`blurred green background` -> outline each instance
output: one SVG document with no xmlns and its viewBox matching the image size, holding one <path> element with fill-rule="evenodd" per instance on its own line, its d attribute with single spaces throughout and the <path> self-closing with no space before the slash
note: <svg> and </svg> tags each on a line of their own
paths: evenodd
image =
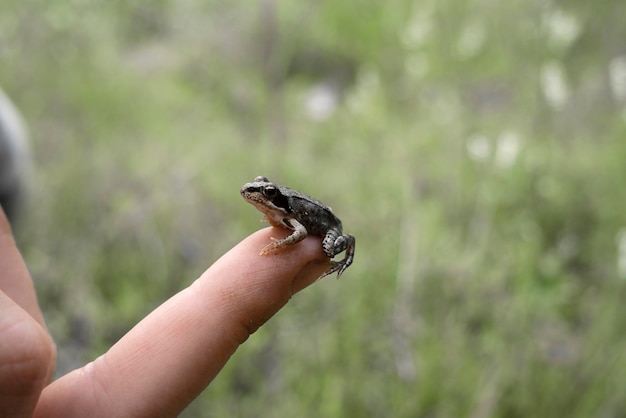
<svg viewBox="0 0 626 418">
<path fill-rule="evenodd" d="M 525 0 L 320 1 L 80 0 L 3 0 L 0 16 L 0 83 L 28 120 L 36 163 L 31 204 L 18 232 L 51 331 L 59 347 L 60 375 L 98 356 L 147 313 L 188 284 L 225 251 L 257 228 L 260 215 L 238 195 L 240 186 L 260 174 L 317 197 L 332 206 L 358 242 L 355 262 L 339 282 L 329 277 L 299 295 L 242 346 L 216 380 L 182 415 L 186 417 L 608 417 L 626 416 L 626 314 L 626 187 L 626 2 Z"/>
</svg>

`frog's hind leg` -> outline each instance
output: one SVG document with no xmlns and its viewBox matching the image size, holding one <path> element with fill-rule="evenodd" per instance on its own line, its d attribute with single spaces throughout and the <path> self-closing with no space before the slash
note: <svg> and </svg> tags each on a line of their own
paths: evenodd
<svg viewBox="0 0 626 418">
<path fill-rule="evenodd" d="M 346 251 L 346 255 L 343 260 L 337 262 L 335 261 L 331 261 L 331 267 L 318 278 L 317 281 L 326 276 L 337 272 L 337 279 L 339 279 L 343 273 L 353 262 L 355 250 L 355 240 L 354 236 L 348 234 L 337 236 L 336 232 L 327 234 L 322 243 L 325 254 L 331 258 L 335 255 L 345 250 Z"/>
</svg>

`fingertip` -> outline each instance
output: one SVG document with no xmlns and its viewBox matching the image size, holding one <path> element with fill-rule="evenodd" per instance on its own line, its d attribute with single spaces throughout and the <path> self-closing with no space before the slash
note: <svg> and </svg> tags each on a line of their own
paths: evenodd
<svg viewBox="0 0 626 418">
<path fill-rule="evenodd" d="M 277 251 L 271 251 L 266 254 L 260 254 L 259 250 L 265 247 L 272 238 L 282 239 L 290 232 L 281 228 L 268 227 L 253 233 L 221 258 L 203 274 L 198 283 L 208 293 L 219 292 L 223 295 L 222 302 L 228 304 L 246 324 L 254 323 L 253 330 L 261 325 L 288 301 L 293 294 L 314 283 L 329 265 L 329 259 L 323 254 L 319 237 L 311 236 L 296 244 Z"/>
<path fill-rule="evenodd" d="M 293 282 L 293 294 L 297 293 L 318 281 L 324 274 L 327 270 L 330 264 L 328 260 L 321 260 L 315 259 L 306 264 L 302 270 L 297 274 Z"/>
<path fill-rule="evenodd" d="M 282 228 L 268 227 L 255 232 L 245 239 L 225 256 L 221 259 L 227 259 L 232 256 L 244 264 L 246 274 L 250 283 L 257 281 L 263 281 L 272 286 L 288 286 L 292 294 L 303 289 L 314 282 L 328 267 L 331 261 L 323 254 L 320 237 L 316 236 L 309 236 L 297 244 L 280 249 L 267 252 L 258 250 L 265 248 L 269 242 L 286 237 L 291 232 Z"/>
</svg>

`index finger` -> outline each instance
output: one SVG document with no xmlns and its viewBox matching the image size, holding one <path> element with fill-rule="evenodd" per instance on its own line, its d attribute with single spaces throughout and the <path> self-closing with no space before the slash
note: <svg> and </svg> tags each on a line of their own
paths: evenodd
<svg viewBox="0 0 626 418">
<path fill-rule="evenodd" d="M 270 256 L 260 256 L 259 252 L 272 236 L 284 235 L 285 231 L 274 228 L 266 228 L 251 235 L 218 260 L 193 284 L 164 303 L 136 326 L 105 354 L 87 366 L 60 379 L 44 390 L 37 411 L 42 416 L 108 416 L 175 416 L 212 380 L 240 344 L 284 305 L 294 293 L 316 280 L 328 268 L 328 260 L 322 253 L 319 237 L 310 237 L 298 244 Z"/>
</svg>

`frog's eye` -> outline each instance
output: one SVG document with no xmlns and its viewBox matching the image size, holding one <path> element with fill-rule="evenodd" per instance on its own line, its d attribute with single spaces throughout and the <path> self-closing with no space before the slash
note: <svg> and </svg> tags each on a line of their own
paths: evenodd
<svg viewBox="0 0 626 418">
<path fill-rule="evenodd" d="M 267 186 L 263 188 L 263 193 L 268 199 L 272 199 L 276 197 L 278 195 L 278 191 L 276 187 L 272 186 Z"/>
</svg>

